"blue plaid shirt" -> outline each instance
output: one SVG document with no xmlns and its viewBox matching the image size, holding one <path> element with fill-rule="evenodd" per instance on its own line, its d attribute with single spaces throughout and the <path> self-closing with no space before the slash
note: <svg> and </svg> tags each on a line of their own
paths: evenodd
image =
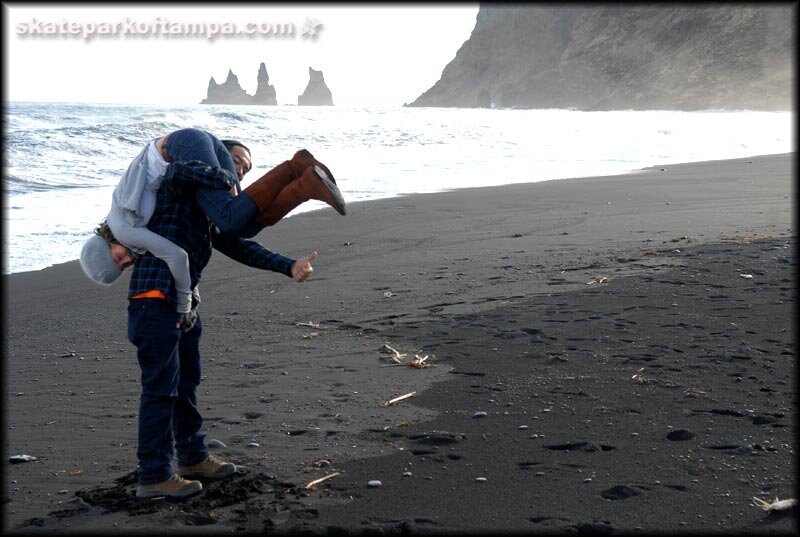
<svg viewBox="0 0 800 537">
<path fill-rule="evenodd" d="M 155 211 L 148 225 L 150 230 L 163 236 L 185 250 L 188 256 L 192 289 L 199 283 L 202 271 L 209 261 L 213 247 L 234 260 L 252 267 L 279 272 L 291 277 L 291 266 L 294 260 L 280 254 L 272 252 L 257 242 L 242 239 L 230 234 L 221 232 L 209 219 L 196 200 L 194 193 L 197 188 L 215 188 L 228 190 L 237 182 L 231 173 L 224 169 L 211 167 L 200 161 L 174 162 L 167 167 L 157 195 Z M 159 290 L 165 293 L 169 302 L 176 305 L 176 292 L 173 278 L 167 263 L 147 252 L 138 258 L 134 266 L 129 286 L 128 299 L 145 291 Z"/>
</svg>

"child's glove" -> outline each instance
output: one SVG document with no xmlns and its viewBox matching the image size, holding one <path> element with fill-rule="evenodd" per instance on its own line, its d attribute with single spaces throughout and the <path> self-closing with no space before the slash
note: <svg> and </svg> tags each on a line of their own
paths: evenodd
<svg viewBox="0 0 800 537">
<path fill-rule="evenodd" d="M 178 326 L 183 333 L 190 331 L 194 326 L 197 320 L 197 309 L 191 309 L 190 311 L 183 313 L 178 313 L 178 318 L 177 322 Z"/>
</svg>

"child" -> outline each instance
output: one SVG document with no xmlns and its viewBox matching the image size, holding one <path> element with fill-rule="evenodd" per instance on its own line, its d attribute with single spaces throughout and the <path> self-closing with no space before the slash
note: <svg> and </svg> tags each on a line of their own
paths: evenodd
<svg viewBox="0 0 800 537">
<path fill-rule="evenodd" d="M 114 190 L 111 209 L 105 220 L 114 239 L 126 246 L 135 254 L 142 254 L 146 251 L 163 260 L 168 266 L 175 282 L 177 304 L 176 309 L 179 315 L 188 314 L 191 309 L 191 284 L 188 257 L 184 250 L 165 238 L 151 231 L 146 227 L 153 213 L 155 207 L 156 195 L 168 163 L 157 146 L 158 139 L 150 141 L 130 165 L 127 171 Z"/>
</svg>

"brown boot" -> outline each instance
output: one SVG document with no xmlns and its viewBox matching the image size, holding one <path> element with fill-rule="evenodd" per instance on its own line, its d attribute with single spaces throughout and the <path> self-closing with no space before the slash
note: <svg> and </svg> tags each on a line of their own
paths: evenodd
<svg viewBox="0 0 800 537">
<path fill-rule="evenodd" d="M 309 167 L 315 164 L 320 166 L 330 180 L 336 185 L 336 181 L 333 175 L 327 167 L 323 164 L 315 159 L 315 158 L 307 149 L 302 149 L 297 151 L 293 158 L 297 162 L 306 164 L 306 167 Z"/>
<path fill-rule="evenodd" d="M 297 206 L 311 199 L 322 201 L 330 205 L 341 215 L 346 215 L 345 202 L 335 182 L 330 178 L 321 165 L 315 164 L 306 170 L 300 178 L 290 183 L 275 197 L 270 206 L 257 217 L 258 222 L 265 226 L 270 226 L 276 223 Z"/>
<path fill-rule="evenodd" d="M 254 200 L 261 214 L 270 206 L 277 195 L 282 190 L 290 183 L 301 176 L 315 161 L 309 152 L 304 149 L 296 153 L 291 160 L 286 161 L 272 169 L 260 178 L 243 190 Z"/>
</svg>

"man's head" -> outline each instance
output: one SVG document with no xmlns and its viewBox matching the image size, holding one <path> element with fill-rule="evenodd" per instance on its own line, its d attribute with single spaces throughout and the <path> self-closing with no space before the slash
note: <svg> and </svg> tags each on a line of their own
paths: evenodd
<svg viewBox="0 0 800 537">
<path fill-rule="evenodd" d="M 95 235 L 88 239 L 81 250 L 80 263 L 86 275 L 95 282 L 104 285 L 110 285 L 119 277 L 124 269 L 134 263 L 134 259 L 129 249 L 115 240 L 108 227 L 107 223 L 103 222 L 95 231 Z"/>
<path fill-rule="evenodd" d="M 246 173 L 248 173 L 252 167 L 252 163 L 250 150 L 245 145 L 238 141 L 234 140 L 222 140 L 223 145 L 227 148 L 232 158 L 237 171 L 238 178 L 241 181 Z"/>
</svg>

